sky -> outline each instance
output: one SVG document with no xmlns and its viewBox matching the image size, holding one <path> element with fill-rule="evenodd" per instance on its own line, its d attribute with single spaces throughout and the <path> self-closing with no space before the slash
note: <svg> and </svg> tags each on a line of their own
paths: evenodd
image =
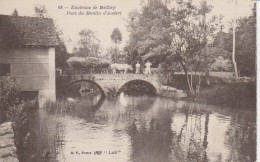
<svg viewBox="0 0 260 162">
<path fill-rule="evenodd" d="M 0 14 L 5 15 L 11 15 L 15 8 L 18 10 L 19 16 L 35 16 L 34 11 L 34 5 L 45 5 L 48 12 L 48 17 L 53 18 L 55 23 L 63 32 L 63 37 L 66 43 L 68 51 L 71 52 L 76 45 L 79 38 L 78 34 L 80 30 L 85 29 L 90 29 L 96 32 L 97 36 L 100 40 L 103 51 L 105 51 L 105 49 L 113 46 L 110 36 L 114 28 L 119 28 L 120 32 L 121 30 L 123 40 L 120 46 L 122 49 L 128 40 L 129 34 L 127 30 L 128 13 L 133 10 L 141 10 L 141 0 L 47 0 L 0 0 Z M 211 15 L 217 15 L 221 14 L 224 16 L 223 23 L 228 25 L 228 22 L 232 20 L 234 13 L 234 0 L 207 0 L 207 2 L 213 6 Z M 253 4 L 252 0 L 238 0 L 237 11 L 237 17 L 242 17 L 250 15 Z M 73 15 L 67 14 L 68 10 L 71 13 L 80 11 L 101 12 L 101 14 L 105 12 L 114 12 L 121 13 L 117 15 Z M 91 7 L 91 9 L 71 9 L 72 5 L 77 6 L 82 6 Z M 111 8 L 115 7 L 115 9 L 100 9 L 100 6 Z M 198 4 L 202 0 L 194 0 L 192 1 Z M 62 10 L 57 8 L 62 5 Z M 92 8 L 97 5 L 97 10 Z"/>
</svg>

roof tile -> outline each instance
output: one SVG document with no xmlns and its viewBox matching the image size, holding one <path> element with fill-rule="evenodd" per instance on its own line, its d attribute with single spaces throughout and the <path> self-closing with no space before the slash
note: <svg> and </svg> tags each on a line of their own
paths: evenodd
<svg viewBox="0 0 260 162">
<path fill-rule="evenodd" d="M 29 17 L 12 16 L 4 15 L 0 15 L 0 47 L 27 46 L 54 46 L 58 45 L 58 42 L 56 36 L 54 24 L 53 20 L 49 18 Z"/>
</svg>

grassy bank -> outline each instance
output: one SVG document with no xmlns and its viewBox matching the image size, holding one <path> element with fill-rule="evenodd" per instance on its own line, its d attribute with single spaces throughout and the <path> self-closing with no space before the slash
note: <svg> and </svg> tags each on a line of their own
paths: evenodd
<svg viewBox="0 0 260 162">
<path fill-rule="evenodd" d="M 244 109 L 248 109 L 255 110 L 256 108 L 256 83 L 226 83 L 224 82 L 220 79 L 211 77 L 210 80 L 211 80 L 211 84 L 212 85 L 208 86 L 203 82 L 204 78 L 202 78 L 201 89 L 200 87 L 200 92 L 195 94 L 188 94 L 187 100 L 205 103 L 226 107 Z M 168 85 L 181 89 L 187 92 L 189 91 L 185 76 L 183 75 L 175 75 L 172 80 Z M 197 79 L 195 77 L 195 84 Z"/>
<path fill-rule="evenodd" d="M 189 95 L 187 99 L 199 102 L 207 103 L 216 105 L 221 106 L 234 108 L 247 109 L 255 110 L 256 108 L 256 84 L 254 83 L 231 83 L 227 84 L 217 84 L 207 88 L 203 88 L 201 92 L 194 95 Z"/>
</svg>

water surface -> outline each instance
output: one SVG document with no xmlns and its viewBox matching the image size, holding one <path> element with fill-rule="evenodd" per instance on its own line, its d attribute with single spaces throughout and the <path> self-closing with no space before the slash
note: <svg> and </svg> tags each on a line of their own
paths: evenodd
<svg viewBox="0 0 260 162">
<path fill-rule="evenodd" d="M 93 161 L 108 162 L 112 162 L 116 161 L 121 162 L 129 161 L 140 162 L 197 161 L 239 161 L 243 162 L 256 160 L 256 112 L 228 109 L 209 105 L 180 101 L 176 101 L 166 98 L 139 96 L 140 97 L 127 96 L 122 93 L 117 99 L 111 100 L 105 99 L 100 107 L 96 107 L 90 111 L 84 111 L 79 115 L 72 114 L 60 115 L 56 115 L 48 113 L 44 110 L 37 111 L 32 118 L 29 127 L 22 136 L 26 139 L 18 150 L 20 161 L 66 161 L 70 162 L 83 161 L 89 162 Z"/>
</svg>

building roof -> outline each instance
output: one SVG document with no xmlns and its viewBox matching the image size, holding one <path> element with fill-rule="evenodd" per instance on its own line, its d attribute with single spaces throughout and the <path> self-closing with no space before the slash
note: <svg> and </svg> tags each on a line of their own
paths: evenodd
<svg viewBox="0 0 260 162">
<path fill-rule="evenodd" d="M 4 15 L 0 15 L 0 47 L 7 47 L 28 46 L 54 46 L 58 45 L 58 42 L 56 36 L 54 24 L 53 20 L 49 18 L 30 17 L 12 16 Z"/>
</svg>

